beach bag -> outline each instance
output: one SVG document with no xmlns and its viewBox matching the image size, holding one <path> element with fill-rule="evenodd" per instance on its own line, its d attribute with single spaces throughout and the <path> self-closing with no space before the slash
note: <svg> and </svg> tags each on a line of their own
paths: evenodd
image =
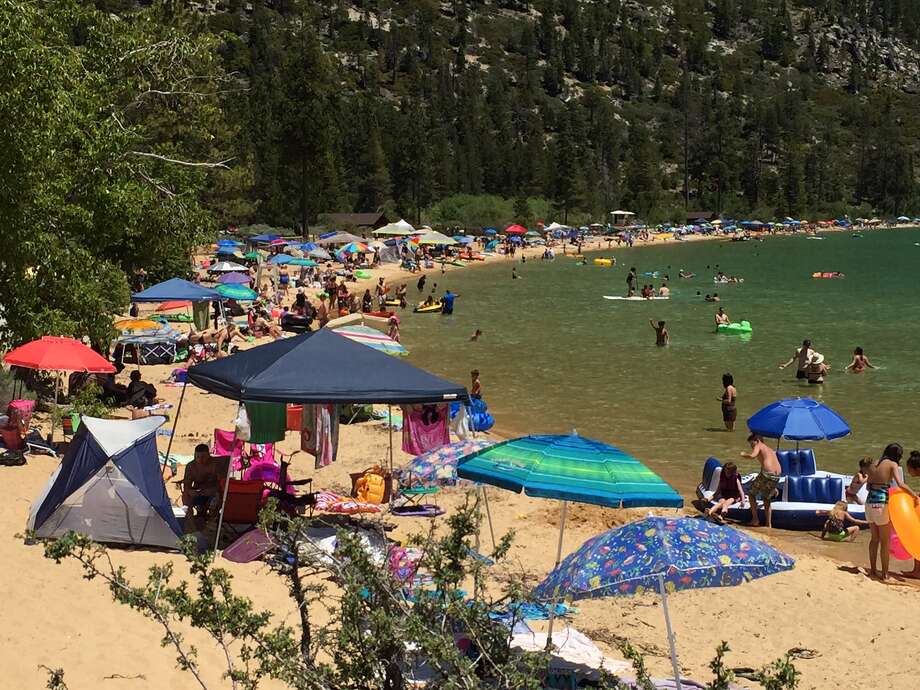
<svg viewBox="0 0 920 690">
<path fill-rule="evenodd" d="M 251 436 L 251 427 L 248 415 L 244 404 L 240 404 L 239 406 L 237 415 L 234 421 L 235 433 L 235 437 L 237 440 L 248 441 Z"/>
<path fill-rule="evenodd" d="M 352 482 L 352 495 L 358 502 L 365 503 L 379 504 L 388 502 L 390 498 L 391 475 L 378 465 L 361 472 L 351 474 Z"/>
<path fill-rule="evenodd" d="M 0 449 L 0 466 L 20 466 L 26 464 L 26 459 L 24 453 L 19 450 Z"/>
</svg>

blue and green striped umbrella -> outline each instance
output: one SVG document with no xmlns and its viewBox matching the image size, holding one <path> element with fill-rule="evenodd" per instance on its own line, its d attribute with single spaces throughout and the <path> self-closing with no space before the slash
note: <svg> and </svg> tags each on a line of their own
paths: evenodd
<svg viewBox="0 0 920 690">
<path fill-rule="evenodd" d="M 638 460 L 617 448 L 598 441 L 573 435 L 533 435 L 502 442 L 462 459 L 458 465 L 458 477 L 496 486 L 518 493 L 523 490 L 528 496 L 547 498 L 612 507 L 682 507 L 683 499 L 672 487 Z"/>
<path fill-rule="evenodd" d="M 242 285 L 237 285 L 232 284 L 228 285 L 219 285 L 214 289 L 223 297 L 240 301 L 255 301 L 258 297 L 256 292 Z"/>
</svg>

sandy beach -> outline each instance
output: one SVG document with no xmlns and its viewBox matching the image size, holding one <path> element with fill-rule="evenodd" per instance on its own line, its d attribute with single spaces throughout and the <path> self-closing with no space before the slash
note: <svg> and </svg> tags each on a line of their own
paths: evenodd
<svg viewBox="0 0 920 690">
<path fill-rule="evenodd" d="M 751 532 L 798 559 L 794 570 L 737 587 L 680 592 L 671 597 L 671 611 L 682 669 L 689 678 L 709 680 L 708 663 L 721 639 L 730 644 L 729 666 L 761 666 L 795 649 L 802 688 L 839 688 L 866 676 L 871 657 L 871 688 L 915 688 L 920 665 L 912 658 L 920 609 L 920 592 L 916 583 L 895 580 L 886 585 L 864 576 L 868 534 L 862 533 L 854 545 L 825 545 L 811 533 L 792 534 L 759 529 Z M 2 640 L 0 658 L 5 670 L 4 688 L 43 688 L 43 666 L 64 668 L 70 688 L 152 689 L 193 687 L 191 677 L 176 669 L 173 652 L 159 647 L 160 629 L 140 615 L 112 602 L 103 582 L 85 582 L 74 562 L 57 565 L 43 558 L 40 545 L 27 545 L 16 535 L 24 530 L 30 504 L 45 484 L 58 461 L 45 456 L 30 456 L 25 467 L 0 467 L 8 497 L 0 508 L 0 559 L 7 571 L 0 584 Z M 570 622 L 616 659 L 616 641 L 626 638 L 646 655 L 646 662 L 655 676 L 670 674 L 664 623 L 658 597 L 646 596 L 580 602 Z M 516 535 L 511 560 L 494 571 L 496 580 L 510 570 L 524 572 L 534 585 L 551 569 L 559 518 L 559 504 L 493 489 L 489 494 L 496 535 L 513 529 Z M 294 458 L 293 477 L 314 477 L 316 488 L 346 492 L 350 484 L 348 474 L 386 461 L 388 432 L 378 421 L 342 427 L 338 462 L 317 472 L 303 454 Z M 211 441 L 214 428 L 232 428 L 236 403 L 189 386 L 171 450 L 190 455 L 197 443 Z M 259 563 L 242 565 L 218 561 L 233 574 L 236 589 L 279 618 L 293 622 L 293 609 L 282 582 Z M 622 511 L 579 505 L 570 507 L 563 556 L 599 532 L 644 515 L 648 511 Z M 138 549 L 112 549 L 113 560 L 139 580 L 150 565 L 171 562 L 183 573 L 179 555 Z M 167 402 L 177 405 L 181 387 L 163 384 L 172 366 L 146 366 L 142 372 Z M 191 632 L 214 687 L 221 687 L 219 653 Z M 384 517 L 397 526 L 391 534 L 398 539 L 427 529 L 427 520 Z M 371 284 L 381 275 L 390 283 L 415 281 L 419 277 L 387 266 L 364 283 Z M 464 500 L 464 489 L 444 489 L 438 501 L 447 511 Z M 409 458 L 399 450 L 399 435 L 394 434 L 397 467 Z M 286 453 L 297 448 L 291 434 L 280 446 Z M 528 259 L 538 258 L 543 249 L 528 250 Z M 484 550 L 489 548 L 488 528 L 483 529 Z M 159 449 L 165 451 L 168 438 L 158 437 Z M 178 503 L 178 490 L 170 483 L 169 492 Z M 894 572 L 910 565 L 893 561 Z M 47 414 L 37 417 L 47 431 Z M 495 257 L 489 261 L 510 261 L 512 257 Z M 130 367 L 118 379 L 125 383 Z M 757 686 L 739 679 L 742 686 Z"/>
<path fill-rule="evenodd" d="M 911 688 L 918 667 L 903 654 L 915 644 L 915 622 L 920 614 L 920 593 L 912 584 L 880 584 L 860 574 L 867 534 L 849 552 L 855 560 L 847 564 L 820 554 L 815 535 L 790 537 L 758 529 L 758 534 L 799 560 L 794 570 L 737 587 L 680 592 L 670 598 L 682 669 L 689 677 L 708 679 L 707 665 L 719 640 L 730 642 L 729 665 L 760 666 L 795 648 L 811 658 L 798 660 L 803 688 L 836 688 L 843 678 L 856 678 L 865 673 L 865 655 L 871 652 L 876 669 L 885 669 L 872 687 Z M 44 682 L 39 666 L 64 667 L 71 688 L 191 688 L 190 678 L 176 669 L 172 653 L 159 647 L 159 629 L 136 613 L 113 603 L 102 582 L 84 582 L 75 563 L 56 565 L 43 558 L 40 545 L 27 546 L 16 536 L 24 527 L 29 506 L 56 465 L 50 457 L 31 456 L 27 466 L 1 469 L 9 498 L 0 509 L 0 556 L 9 573 L 0 586 L 0 627 L 3 631 L 1 659 L 6 669 L 6 688 L 40 688 Z M 661 607 L 654 595 L 635 598 L 582 601 L 570 622 L 617 658 L 616 641 L 625 637 L 642 650 L 653 673 L 664 676 L 670 671 Z M 558 504 L 494 489 L 489 493 L 496 534 L 514 529 L 516 537 L 511 559 L 503 568 L 523 571 L 535 583 L 551 569 L 559 516 Z M 346 489 L 349 473 L 386 459 L 387 433 L 378 421 L 343 427 L 338 463 L 317 472 L 299 455 L 292 469 L 295 476 L 313 476 L 319 488 Z M 189 387 L 176 433 L 173 452 L 190 454 L 195 444 L 209 439 L 214 427 L 228 427 L 236 409 L 232 402 Z M 280 618 L 291 620 L 292 608 L 281 582 L 259 563 L 241 565 L 220 561 L 234 576 L 237 589 Z M 598 532 L 642 515 L 645 511 L 619 511 L 576 505 L 570 511 L 563 552 L 567 553 Z M 139 579 L 149 565 L 171 561 L 182 572 L 180 556 L 142 550 L 112 549 L 114 560 Z M 387 519 L 396 523 L 395 538 L 424 530 L 428 523 L 416 518 Z M 203 666 L 220 669 L 218 654 L 192 633 L 201 648 Z M 444 489 L 439 502 L 448 510 L 464 499 L 464 489 Z M 169 372 L 166 367 L 144 367 L 146 379 L 158 383 Z M 176 403 L 180 388 L 159 385 L 161 396 Z M 396 464 L 406 461 L 396 437 Z M 280 447 L 294 450 L 291 437 Z M 488 548 L 488 529 L 483 530 L 484 548 Z M 168 439 L 161 437 L 158 444 L 163 451 Z"/>
</svg>

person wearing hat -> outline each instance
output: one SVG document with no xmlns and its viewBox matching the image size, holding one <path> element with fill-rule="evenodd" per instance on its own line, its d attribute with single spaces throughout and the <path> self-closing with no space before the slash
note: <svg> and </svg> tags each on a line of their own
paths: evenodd
<svg viewBox="0 0 920 690">
<path fill-rule="evenodd" d="M 824 356 L 820 353 L 814 352 L 811 357 L 806 372 L 806 377 L 809 384 L 822 384 L 824 381 L 824 376 L 829 372 L 830 368 L 825 362 Z"/>
</svg>

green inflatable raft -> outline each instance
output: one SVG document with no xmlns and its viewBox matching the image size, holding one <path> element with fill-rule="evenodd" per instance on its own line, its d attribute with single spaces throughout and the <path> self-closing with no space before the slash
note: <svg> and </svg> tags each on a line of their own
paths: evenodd
<svg viewBox="0 0 920 690">
<path fill-rule="evenodd" d="M 717 328 L 717 332 L 723 334 L 737 335 L 746 334 L 751 334 L 753 331 L 750 323 L 746 320 L 742 320 L 740 323 L 720 324 Z"/>
</svg>

